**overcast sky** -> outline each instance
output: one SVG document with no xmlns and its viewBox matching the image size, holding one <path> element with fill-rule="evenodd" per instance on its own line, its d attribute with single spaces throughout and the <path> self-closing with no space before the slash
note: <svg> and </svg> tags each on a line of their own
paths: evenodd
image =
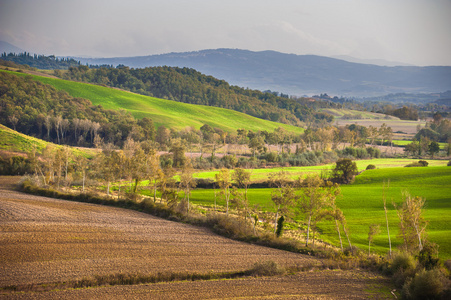
<svg viewBox="0 0 451 300">
<path fill-rule="evenodd" d="M 76 0 L 0 0 L 0 39 L 28 51 L 47 55 L 104 57 L 145 55 L 222 48 L 236 48 L 256 51 L 269 50 L 298 54 L 311 54 L 328 56 L 347 55 L 364 59 L 381 59 L 419 65 L 451 65 L 451 0 L 227 0 Z"/>
</svg>

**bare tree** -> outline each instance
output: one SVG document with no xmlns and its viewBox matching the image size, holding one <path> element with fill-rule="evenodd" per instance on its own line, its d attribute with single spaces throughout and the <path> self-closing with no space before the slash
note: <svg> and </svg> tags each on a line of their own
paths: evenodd
<svg viewBox="0 0 451 300">
<path fill-rule="evenodd" d="M 57 139 L 59 145 L 60 143 L 60 129 L 62 121 L 62 117 L 59 115 L 57 115 L 54 119 L 54 123 L 56 132 L 57 134 Z"/>
<path fill-rule="evenodd" d="M 224 197 L 226 204 L 226 213 L 228 216 L 229 210 L 230 190 L 231 185 L 230 172 L 228 169 L 222 169 L 218 172 L 220 173 L 215 174 L 215 178 L 218 185 L 221 190 L 221 193 Z"/>
<path fill-rule="evenodd" d="M 50 140 L 50 132 L 52 128 L 52 117 L 50 115 L 46 115 L 44 121 L 44 125 L 47 131 L 47 140 Z"/>
<path fill-rule="evenodd" d="M 383 195 L 384 209 L 386 220 L 386 224 L 388 237 L 389 245 L 389 253 L 390 259 L 392 256 L 391 238 L 390 235 L 389 226 L 387 210 L 386 203 L 386 189 L 388 189 L 390 181 L 388 180 L 387 184 L 387 188 L 385 186 L 385 182 L 384 180 L 383 187 Z"/>
<path fill-rule="evenodd" d="M 190 206 L 190 200 L 189 198 L 191 193 L 191 189 L 196 187 L 196 182 L 193 177 L 194 171 L 192 167 L 191 163 L 188 159 L 183 168 L 180 177 L 180 183 L 181 187 L 184 192 L 184 198 L 187 202 L 187 209 L 189 212 Z"/>
<path fill-rule="evenodd" d="M 13 125 L 13 129 L 16 130 L 16 126 L 18 122 L 18 118 L 14 115 L 10 115 L 8 118 L 9 122 Z"/>
<path fill-rule="evenodd" d="M 371 224 L 369 227 L 368 239 L 369 243 L 368 252 L 369 250 L 368 255 L 370 255 L 370 246 L 374 238 L 374 236 L 379 234 L 380 232 L 380 225 L 378 224 Z"/>
<path fill-rule="evenodd" d="M 70 123 L 68 119 L 62 119 L 60 128 L 61 132 L 61 139 L 64 140 L 65 136 L 66 133 L 69 127 Z"/>
<path fill-rule="evenodd" d="M 425 238 L 427 222 L 422 216 L 425 199 L 421 197 L 413 197 L 407 192 L 403 192 L 403 201 L 402 206 L 397 209 L 397 213 L 400 220 L 399 228 L 400 227 L 399 233 L 404 241 L 404 245 L 405 250 L 409 251 L 413 251 L 418 247 L 418 251 L 422 251 Z"/>
</svg>

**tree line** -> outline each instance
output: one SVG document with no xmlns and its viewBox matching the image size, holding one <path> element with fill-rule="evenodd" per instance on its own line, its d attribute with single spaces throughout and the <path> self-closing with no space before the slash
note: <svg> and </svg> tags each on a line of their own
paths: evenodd
<svg viewBox="0 0 451 300">
<path fill-rule="evenodd" d="M 75 59 L 71 58 L 59 58 L 52 55 L 48 56 L 35 54 L 31 55 L 29 52 L 17 53 L 9 53 L 3 52 L 1 55 L 1 59 L 5 61 L 9 61 L 21 65 L 26 65 L 32 68 L 43 69 L 47 70 L 60 69 L 67 69 L 70 67 L 76 67 L 80 65 L 80 61 L 76 61 Z"/>
</svg>

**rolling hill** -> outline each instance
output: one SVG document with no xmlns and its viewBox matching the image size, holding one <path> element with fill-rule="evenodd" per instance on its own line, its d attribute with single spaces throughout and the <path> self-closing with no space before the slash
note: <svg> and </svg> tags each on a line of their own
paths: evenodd
<svg viewBox="0 0 451 300">
<path fill-rule="evenodd" d="M 14 73 L 17 75 L 28 76 L 32 76 L 33 79 L 52 86 L 59 90 L 63 90 L 73 97 L 85 98 L 89 100 L 95 105 L 101 105 L 104 109 L 118 110 L 122 109 L 128 111 L 135 117 L 139 119 L 146 117 L 151 118 L 157 127 L 161 125 L 179 130 L 191 126 L 198 129 L 205 124 L 216 127 L 228 132 L 236 132 L 236 130 L 244 128 L 251 131 L 266 130 L 271 132 L 280 126 L 290 132 L 299 133 L 303 132 L 302 128 L 264 120 L 231 110 L 215 107 L 187 104 L 174 101 L 140 95 L 129 92 L 111 88 L 47 77 L 35 75 L 28 75 L 21 73 Z"/>
</svg>

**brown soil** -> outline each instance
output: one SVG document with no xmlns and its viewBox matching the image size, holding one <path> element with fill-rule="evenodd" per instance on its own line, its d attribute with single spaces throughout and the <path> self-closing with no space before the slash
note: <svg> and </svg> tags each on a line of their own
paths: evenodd
<svg viewBox="0 0 451 300">
<path fill-rule="evenodd" d="M 255 262 L 272 260 L 283 266 L 302 266 L 321 264 L 317 258 L 248 244 L 227 239 L 213 234 L 208 230 L 165 220 L 142 213 L 123 209 L 66 201 L 28 195 L 11 190 L 12 185 L 18 178 L 0 177 L 0 287 L 14 285 L 37 284 L 77 280 L 88 276 L 124 273 L 155 274 L 161 272 L 185 272 L 202 273 L 248 270 Z M 40 292 L 13 293 L 0 290 L 0 298 L 75 298 L 79 299 L 96 298 L 158 298 L 172 299 L 258 297 L 306 299 L 319 298 L 367 298 L 368 285 L 382 284 L 386 281 L 378 276 L 371 276 L 367 273 L 354 271 L 319 271 L 299 273 L 295 275 L 266 278 L 251 278 L 228 280 L 165 283 L 127 286 L 101 287 L 87 289 Z"/>
</svg>

